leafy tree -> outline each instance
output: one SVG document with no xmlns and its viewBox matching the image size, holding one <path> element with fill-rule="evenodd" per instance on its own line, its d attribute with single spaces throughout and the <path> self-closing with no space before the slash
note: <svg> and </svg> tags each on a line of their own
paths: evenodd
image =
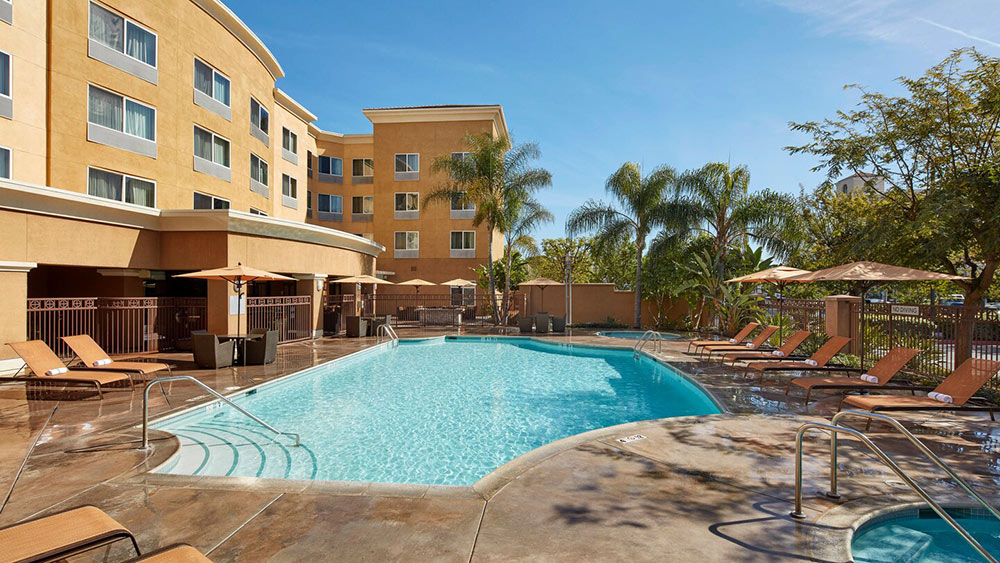
<svg viewBox="0 0 1000 563">
<path fill-rule="evenodd" d="M 763 258 L 763 248 L 752 249 L 747 245 L 735 252 L 730 252 L 724 257 L 712 254 L 706 250 L 691 256 L 693 263 L 689 265 L 680 265 L 687 271 L 695 289 L 701 292 L 704 300 L 710 301 L 715 312 L 719 319 L 719 328 L 726 334 L 734 334 L 737 328 L 759 312 L 757 305 L 760 299 L 756 284 L 728 283 L 718 277 L 719 264 L 729 261 L 728 271 L 737 276 L 769 268 L 772 264 L 772 258 Z"/>
<path fill-rule="evenodd" d="M 634 283 L 634 272 L 631 265 L 636 255 L 636 248 L 634 242 L 630 241 L 622 244 L 609 247 L 604 247 L 594 244 L 590 244 L 590 249 L 593 260 L 593 281 L 604 283 L 613 283 L 618 290 L 632 290 Z M 649 261 L 644 260 L 644 270 Z"/>
<path fill-rule="evenodd" d="M 496 276 L 496 281 L 506 287 L 509 279 L 509 286 L 512 290 L 516 290 L 519 284 L 530 278 L 529 261 L 516 248 L 509 257 L 510 271 L 507 270 L 508 256 L 506 255 L 494 263 L 494 272 Z M 477 286 L 485 292 L 489 286 L 489 274 L 486 264 L 481 264 L 472 269 L 477 275 Z"/>
<path fill-rule="evenodd" d="M 537 245 L 530 233 L 542 224 L 554 221 L 554 216 L 536 200 L 523 194 L 515 194 L 505 202 L 504 209 L 506 229 L 504 234 L 505 248 L 503 263 L 504 272 L 503 277 L 504 290 L 501 307 L 501 318 L 505 323 L 509 316 L 512 271 L 515 256 L 520 259 L 520 250 L 530 255 L 537 254 Z"/>
<path fill-rule="evenodd" d="M 936 263 L 949 272 L 970 274 L 970 280 L 956 282 L 965 294 L 964 318 L 969 319 L 994 280 L 1000 260 L 1000 175 L 997 164 L 1000 159 L 1000 59 L 983 55 L 972 49 L 958 50 L 917 79 L 899 78 L 905 94 L 891 97 L 856 86 L 861 98 L 856 109 L 837 112 L 835 117 L 819 122 L 791 123 L 792 129 L 809 134 L 811 142 L 787 148 L 793 153 L 814 154 L 821 159 L 815 170 L 825 170 L 832 179 L 847 172 L 870 173 L 885 183 L 869 182 L 869 188 L 884 198 L 888 211 L 880 226 L 894 232 L 896 262 L 904 261 L 911 265 Z M 971 322 L 963 322 L 964 332 L 957 335 L 956 360 L 961 361 L 971 355 Z"/>
<path fill-rule="evenodd" d="M 537 145 L 529 143 L 512 146 L 510 139 L 505 136 L 494 137 L 490 132 L 466 136 L 465 141 L 470 153 L 464 157 L 443 155 L 435 159 L 431 169 L 436 172 L 446 172 L 450 178 L 448 182 L 425 197 L 425 205 L 433 202 L 449 204 L 453 201 L 475 204 L 474 226 L 486 225 L 487 234 L 488 260 L 487 264 L 488 292 L 494 324 L 500 323 L 496 301 L 496 276 L 494 271 L 493 240 L 496 232 L 505 233 L 512 226 L 508 223 L 513 215 L 506 208 L 507 202 L 528 200 L 538 190 L 551 184 L 551 175 L 547 170 L 531 167 L 531 162 L 541 156 Z"/>
<path fill-rule="evenodd" d="M 678 262 L 687 262 L 692 252 L 691 240 L 683 240 L 671 245 L 653 245 L 645 259 L 642 285 L 643 299 L 650 305 L 655 327 L 665 327 L 667 323 L 666 313 L 673 300 L 683 296 L 688 297 L 688 304 L 691 311 L 695 310 L 700 296 L 694 291 L 695 283 L 687 270 L 678 266 Z"/>
<path fill-rule="evenodd" d="M 571 213 L 567 221 L 566 231 L 571 235 L 594 233 L 594 244 L 603 250 L 632 240 L 635 244 L 634 269 L 634 289 L 635 297 L 633 326 L 638 329 L 641 324 L 642 290 L 641 286 L 643 255 L 649 237 L 653 229 L 665 226 L 670 222 L 673 215 L 669 193 L 677 178 L 676 172 L 670 167 L 660 166 L 644 177 L 637 163 L 627 162 L 607 179 L 605 190 L 615 198 L 617 205 L 593 200 L 589 200 Z"/>
<path fill-rule="evenodd" d="M 541 251 L 532 261 L 532 267 L 536 276 L 549 278 L 561 282 L 565 280 L 566 272 L 566 255 L 571 253 L 572 283 L 588 283 L 594 281 L 594 264 L 590 241 L 586 239 L 553 238 L 551 239 L 543 239 L 541 243 Z"/>
</svg>

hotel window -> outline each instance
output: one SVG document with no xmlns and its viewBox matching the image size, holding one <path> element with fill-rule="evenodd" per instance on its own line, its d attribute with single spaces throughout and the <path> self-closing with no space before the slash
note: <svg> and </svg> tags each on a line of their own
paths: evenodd
<svg viewBox="0 0 1000 563">
<path fill-rule="evenodd" d="M 198 192 L 194 192 L 193 205 L 193 209 L 230 209 L 230 201 L 222 198 Z"/>
<path fill-rule="evenodd" d="M 283 158 L 297 165 L 297 135 L 286 128 L 282 127 L 282 146 Z"/>
<path fill-rule="evenodd" d="M 195 125 L 194 128 L 194 155 L 197 157 L 226 168 L 230 168 L 230 142 L 226 139 L 212 132 Z"/>
<path fill-rule="evenodd" d="M 475 258 L 475 231 L 452 231 L 450 234 L 450 258 Z"/>
<path fill-rule="evenodd" d="M 415 192 L 408 192 L 404 193 L 394 193 L 394 219 L 417 219 L 419 216 L 419 194 Z"/>
<path fill-rule="evenodd" d="M 297 180 L 283 173 L 282 178 L 282 204 L 293 209 L 297 209 Z"/>
<path fill-rule="evenodd" d="M 231 84 L 229 79 L 211 66 L 195 57 L 194 62 L 194 103 L 209 110 L 231 121 L 231 100 L 230 96 Z"/>
<path fill-rule="evenodd" d="M 401 255 L 401 252 L 415 252 L 419 250 L 419 231 L 396 231 L 394 234 L 394 245 L 395 257 L 417 257 L 415 256 Z"/>
<path fill-rule="evenodd" d="M 88 123 L 98 128 L 88 126 L 88 140 L 102 144 L 112 146 L 154 158 L 156 157 L 156 110 L 152 107 L 131 99 L 89 84 L 88 91 Z"/>
<path fill-rule="evenodd" d="M 105 8 L 91 1 L 90 6 L 89 37 L 91 43 L 87 55 L 155 84 L 157 80 L 157 35 L 135 22 Z M 137 61 L 143 65 L 136 65 L 131 61 Z"/>
<path fill-rule="evenodd" d="M 319 179 L 324 181 L 324 176 L 331 176 L 342 177 L 343 171 L 343 162 L 341 158 L 323 156 L 319 156 L 318 159 Z"/>
<path fill-rule="evenodd" d="M 12 86 L 11 58 L 9 54 L 4 52 L 0 51 L 0 116 L 12 119 L 13 115 Z"/>
<path fill-rule="evenodd" d="M 250 214 L 254 215 L 263 216 L 267 216 L 269 215 L 265 212 L 255 208 L 251 207 L 249 210 Z"/>
<path fill-rule="evenodd" d="M 155 185 L 153 181 L 136 177 L 95 168 L 88 168 L 88 194 L 112 200 L 149 207 L 155 207 Z"/>
<path fill-rule="evenodd" d="M 307 214 L 306 212 L 307 217 L 312 217 L 313 203 L 313 192 L 307 189 Z"/>
<path fill-rule="evenodd" d="M 252 97 L 250 99 L 250 109 L 251 133 L 267 145 L 269 142 L 269 113 L 257 100 Z"/>
<path fill-rule="evenodd" d="M 326 194 L 319 194 L 317 201 L 318 219 L 330 221 L 343 221 L 343 201 L 342 196 Z"/>
<path fill-rule="evenodd" d="M 451 200 L 451 211 L 475 211 L 475 204 L 464 198 L 465 192 L 460 192 L 452 195 Z"/>
<path fill-rule="evenodd" d="M 451 152 L 451 159 L 454 161 L 459 160 L 463 160 L 469 158 L 470 152 Z M 450 177 L 453 181 L 455 178 L 454 174 L 450 173 Z"/>
<path fill-rule="evenodd" d="M 374 172 L 373 159 L 367 158 L 361 159 L 352 159 L 352 176 L 357 177 L 372 177 Z"/>
<path fill-rule="evenodd" d="M 395 154 L 395 180 L 415 180 L 419 179 L 419 154 L 415 153 L 402 153 L 400 154 Z"/>
<path fill-rule="evenodd" d="M 3 21 L 9 24 L 12 24 L 13 16 L 13 11 L 12 0 L 0 0 L 0 21 Z"/>
<path fill-rule="evenodd" d="M 6 147 L 0 147 L 0 178 L 7 179 L 11 179 L 11 157 L 12 153 L 10 149 Z"/>
<path fill-rule="evenodd" d="M 373 214 L 374 200 L 374 196 L 354 196 L 352 199 L 352 213 L 358 215 L 369 215 Z"/>
<path fill-rule="evenodd" d="M 307 151 L 307 177 L 312 179 L 313 175 L 313 154 L 311 151 Z"/>
<path fill-rule="evenodd" d="M 451 296 L 451 306 L 459 306 L 472 307 L 476 305 L 476 286 L 470 286 L 468 287 L 452 287 L 450 292 Z"/>
<path fill-rule="evenodd" d="M 269 174 L 268 163 L 255 154 L 250 153 L 250 174 L 251 182 L 250 189 L 256 193 L 268 197 Z"/>
</svg>

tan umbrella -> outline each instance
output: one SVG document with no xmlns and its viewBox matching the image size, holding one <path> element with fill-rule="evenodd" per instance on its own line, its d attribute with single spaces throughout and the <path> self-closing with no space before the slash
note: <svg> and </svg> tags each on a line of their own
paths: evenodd
<svg viewBox="0 0 1000 563">
<path fill-rule="evenodd" d="M 457 278 L 443 283 L 439 285 L 442 285 L 456 287 L 463 287 L 476 286 L 475 282 L 460 278 Z"/>
<path fill-rule="evenodd" d="M 394 285 L 394 283 L 383 279 L 368 275 L 360 275 L 356 276 L 352 276 L 340 278 L 331 281 L 334 283 L 350 283 L 363 284 L 386 285 Z"/>
<path fill-rule="evenodd" d="M 419 295 L 419 291 L 421 286 L 433 286 L 438 284 L 421 279 L 420 278 L 399 282 L 395 285 L 415 286 L 416 295 Z"/>
<path fill-rule="evenodd" d="M 783 310 L 784 286 L 788 283 L 806 283 L 792 278 L 812 273 L 810 271 L 784 266 L 777 266 L 753 273 L 727 280 L 727 283 L 774 283 L 778 286 L 779 302 L 779 340 L 783 335 Z"/>
<path fill-rule="evenodd" d="M 541 277 L 522 282 L 517 286 L 538 286 L 541 292 L 540 303 L 540 308 L 542 308 L 544 304 L 544 290 L 549 286 L 561 286 L 563 284 L 547 278 Z"/>
<path fill-rule="evenodd" d="M 237 337 L 241 336 L 240 320 L 243 300 L 242 295 L 244 286 L 251 281 L 294 281 L 294 278 L 244 266 L 239 262 L 236 267 L 227 267 L 176 275 L 175 277 L 225 281 L 233 284 L 238 294 L 237 311 L 238 318 Z M 245 351 L 246 341 L 243 339 L 243 357 L 245 362 Z"/>
</svg>

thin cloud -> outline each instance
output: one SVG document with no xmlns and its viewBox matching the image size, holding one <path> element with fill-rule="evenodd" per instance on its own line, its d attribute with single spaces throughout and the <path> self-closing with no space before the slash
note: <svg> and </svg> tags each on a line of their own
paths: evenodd
<svg viewBox="0 0 1000 563">
<path fill-rule="evenodd" d="M 914 18 L 919 21 L 935 27 L 975 41 L 987 44 L 994 47 L 1000 48 L 1000 43 L 996 42 L 977 36 L 971 34 L 959 29 L 944 25 L 934 21 L 920 17 Z"/>
</svg>

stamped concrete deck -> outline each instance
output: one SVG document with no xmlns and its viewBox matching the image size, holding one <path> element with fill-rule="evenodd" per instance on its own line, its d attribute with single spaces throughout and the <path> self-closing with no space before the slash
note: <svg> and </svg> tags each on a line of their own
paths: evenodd
<svg viewBox="0 0 1000 563">
<path fill-rule="evenodd" d="M 186 541 L 218 561 L 841 561 L 849 558 L 845 542 L 850 524 L 871 508 L 915 499 L 876 458 L 844 439 L 840 461 L 842 499 L 835 503 L 816 493 L 827 485 L 827 443 L 819 434 L 808 441 L 806 470 L 806 521 L 788 518 L 793 495 L 794 431 L 805 420 L 821 420 L 834 410 L 838 399 L 828 395 L 805 409 L 799 397 L 785 398 L 783 377 L 757 385 L 716 364 L 701 363 L 683 353 L 685 343 L 667 343 L 657 356 L 691 376 L 724 404 L 728 414 L 641 422 L 592 432 L 542 447 L 503 467 L 472 488 L 174 476 L 147 474 L 176 447 L 171 437 L 156 434 L 152 453 L 137 450 L 142 393 L 110 392 L 105 400 L 79 399 L 79 393 L 26 398 L 23 385 L 0 385 L 0 503 L 33 441 L 39 440 L 0 515 L 0 527 L 31 516 L 83 504 L 96 504 L 135 531 L 144 550 Z M 925 414 L 904 416 L 907 424 L 984 493 L 1000 501 L 1000 469 L 995 451 L 996 426 L 984 417 Z M 233 392 L 372 345 L 369 340 L 326 339 L 282 346 L 273 366 L 197 371 L 182 354 L 172 357 L 179 373 L 192 374 L 221 392 Z M 876 439 L 941 500 L 967 503 L 946 480 L 907 443 L 875 427 Z M 194 386 L 176 383 L 165 396 L 154 392 L 151 405 L 156 416 L 210 399 Z M 580 343 L 630 346 L 626 342 L 581 333 L 547 338 Z M 110 561 L 128 556 L 123 546 L 114 546 Z M 623 445 L 615 439 L 636 434 L 646 438 Z"/>
</svg>

